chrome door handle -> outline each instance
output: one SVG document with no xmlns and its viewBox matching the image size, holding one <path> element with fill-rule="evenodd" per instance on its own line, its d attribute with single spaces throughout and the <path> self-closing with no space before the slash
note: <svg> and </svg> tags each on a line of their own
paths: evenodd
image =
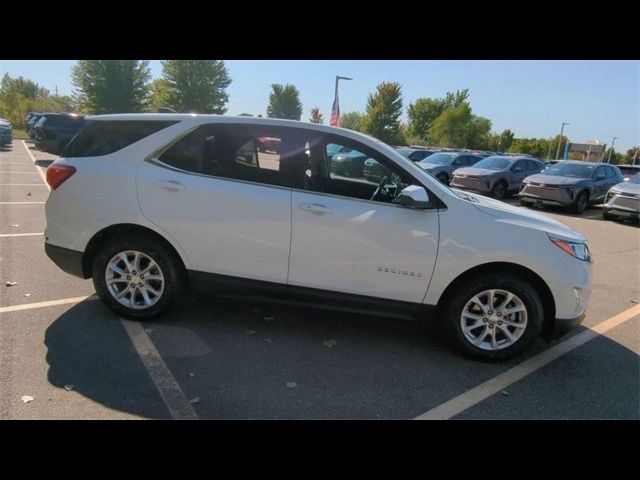
<svg viewBox="0 0 640 480">
<path fill-rule="evenodd" d="M 324 205 L 312 203 L 302 203 L 298 205 L 301 210 L 308 211 L 312 213 L 321 214 L 328 214 L 332 213 L 332 210 Z"/>
<path fill-rule="evenodd" d="M 176 181 L 172 181 L 168 180 L 169 181 L 157 181 L 156 180 L 155 185 L 166 190 L 171 191 L 184 191 L 186 190 L 186 186 Z"/>
</svg>

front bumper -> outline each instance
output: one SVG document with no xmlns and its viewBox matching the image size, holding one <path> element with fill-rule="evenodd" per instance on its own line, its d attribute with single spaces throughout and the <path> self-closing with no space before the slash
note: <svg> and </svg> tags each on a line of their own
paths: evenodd
<svg viewBox="0 0 640 480">
<path fill-rule="evenodd" d="M 460 177 L 455 175 L 450 182 L 449 186 L 455 188 L 477 192 L 482 194 L 486 194 L 491 192 L 491 183 L 486 181 L 482 178 L 466 177 Z"/>
<path fill-rule="evenodd" d="M 603 207 L 603 211 L 611 215 L 627 218 L 638 219 L 640 218 L 640 199 L 635 197 L 635 195 L 628 194 L 614 193 L 610 191 L 607 195 L 606 201 Z"/>
<path fill-rule="evenodd" d="M 566 188 L 555 187 L 540 185 L 525 184 L 519 194 L 521 200 L 529 203 L 547 205 L 567 207 L 572 205 L 574 201 L 573 197 Z"/>
<path fill-rule="evenodd" d="M 49 244 L 50 243 L 45 243 L 45 251 L 48 257 L 61 269 L 67 273 L 83 279 L 89 278 L 84 274 L 83 263 L 83 252 L 80 252 Z"/>
</svg>

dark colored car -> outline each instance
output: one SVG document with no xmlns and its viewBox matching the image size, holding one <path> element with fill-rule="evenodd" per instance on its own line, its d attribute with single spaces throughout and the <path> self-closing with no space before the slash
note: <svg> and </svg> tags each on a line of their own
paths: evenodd
<svg viewBox="0 0 640 480">
<path fill-rule="evenodd" d="M 441 182 L 448 185 L 453 175 L 453 172 L 463 167 L 469 167 L 474 165 L 485 157 L 479 154 L 464 152 L 437 152 L 424 159 L 417 163 L 417 165 L 428 172 L 435 177 Z"/>
<path fill-rule="evenodd" d="M 575 213 L 581 214 L 589 205 L 602 201 L 610 188 L 623 181 L 623 176 L 619 169 L 613 165 L 589 162 L 565 160 L 547 168 L 543 173 L 532 175 L 526 178 L 523 183 L 523 188 L 520 194 L 520 201 L 522 205 L 534 205 L 540 207 L 551 205 L 571 208 Z"/>
<path fill-rule="evenodd" d="M 337 175 L 351 177 L 363 177 L 364 164 L 368 157 L 366 154 L 349 148 L 342 148 L 330 158 L 330 171 Z M 330 151 L 330 144 L 327 148 L 327 151 Z"/>
<path fill-rule="evenodd" d="M 637 174 L 640 173 L 640 165 L 617 165 L 617 166 L 623 175 L 625 181 L 627 181 Z"/>
<path fill-rule="evenodd" d="M 13 133 L 11 124 L 8 121 L 0 120 L 0 147 L 1 147 L 7 144 L 11 144 L 13 140 Z"/>
<path fill-rule="evenodd" d="M 389 170 L 372 158 L 369 158 L 365 160 L 363 168 L 363 177 L 366 179 L 377 183 L 381 181 L 384 177 L 389 175 Z M 431 149 L 424 147 L 395 147 L 403 156 L 416 163 L 417 163 L 434 154 L 440 151 L 437 149 Z"/>
<path fill-rule="evenodd" d="M 35 138 L 35 126 L 37 122 L 41 119 L 44 113 L 32 113 L 28 118 L 26 122 L 25 127 L 27 133 L 32 140 L 36 139 Z"/>
<path fill-rule="evenodd" d="M 84 125 L 84 116 L 68 113 L 45 113 L 34 126 L 34 140 L 36 147 L 43 151 L 59 155 L 69 142 L 80 130 Z"/>
<path fill-rule="evenodd" d="M 460 168 L 454 172 L 450 187 L 473 191 L 483 194 L 489 194 L 495 198 L 501 200 L 510 192 L 519 192 L 523 179 L 533 174 L 543 171 L 545 167 L 543 161 L 527 157 L 497 156 L 488 156 L 471 167 Z"/>
</svg>

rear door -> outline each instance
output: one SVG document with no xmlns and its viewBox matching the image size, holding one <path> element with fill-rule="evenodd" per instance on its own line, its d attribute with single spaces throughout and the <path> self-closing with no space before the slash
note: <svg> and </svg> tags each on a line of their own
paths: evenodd
<svg viewBox="0 0 640 480">
<path fill-rule="evenodd" d="M 286 284 L 291 232 L 291 192 L 281 171 L 278 142 L 282 133 L 277 129 L 251 125 L 232 125 L 212 124 L 201 126 L 142 164 L 137 176 L 140 207 L 145 217 L 165 231 L 181 245 L 195 270 L 206 273 L 225 275 Z M 270 151 L 263 151 L 264 137 L 271 138 Z"/>
</svg>

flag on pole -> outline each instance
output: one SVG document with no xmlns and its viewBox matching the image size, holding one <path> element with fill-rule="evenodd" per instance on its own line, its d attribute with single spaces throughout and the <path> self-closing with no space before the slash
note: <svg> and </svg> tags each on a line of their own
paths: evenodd
<svg viewBox="0 0 640 480">
<path fill-rule="evenodd" d="M 334 100 L 331 113 L 330 121 L 330 125 L 336 127 L 340 127 L 340 114 L 338 97 L 337 88 L 336 91 L 335 98 Z"/>
</svg>

